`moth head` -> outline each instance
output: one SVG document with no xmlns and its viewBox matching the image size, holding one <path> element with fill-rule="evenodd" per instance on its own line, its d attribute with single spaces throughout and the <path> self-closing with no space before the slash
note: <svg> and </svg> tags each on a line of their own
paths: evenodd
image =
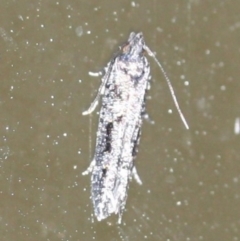
<svg viewBox="0 0 240 241">
<path fill-rule="evenodd" d="M 145 44 L 144 40 L 143 35 L 140 31 L 140 33 L 136 33 L 132 32 L 129 37 L 128 40 L 128 41 L 122 48 L 123 55 L 124 54 L 131 56 L 136 56 L 136 57 L 143 53 Z"/>
</svg>

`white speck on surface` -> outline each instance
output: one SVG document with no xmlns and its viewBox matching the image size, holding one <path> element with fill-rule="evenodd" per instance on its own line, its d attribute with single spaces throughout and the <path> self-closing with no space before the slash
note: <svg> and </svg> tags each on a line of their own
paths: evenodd
<svg viewBox="0 0 240 241">
<path fill-rule="evenodd" d="M 89 71 L 88 73 L 90 76 L 97 77 L 101 76 L 101 72 L 93 72 Z"/>
<path fill-rule="evenodd" d="M 22 16 L 23 15 L 18 15 L 18 18 L 23 21 L 24 20 Z"/>
<path fill-rule="evenodd" d="M 53 143 L 53 145 L 58 145 L 59 144 L 58 141 L 54 140 Z"/>
<path fill-rule="evenodd" d="M 181 201 L 179 201 L 175 204 L 178 206 L 182 205 L 181 204 Z"/>
<path fill-rule="evenodd" d="M 83 34 L 83 27 L 82 26 L 78 26 L 77 28 L 76 26 L 75 32 L 78 37 L 81 37 Z"/>
<path fill-rule="evenodd" d="M 233 180 L 234 183 L 238 183 L 239 182 L 239 178 L 238 177 L 234 177 Z"/>
<path fill-rule="evenodd" d="M 234 127 L 234 132 L 237 136 L 238 135 L 240 134 L 240 119 L 238 116 L 235 120 Z"/>
<path fill-rule="evenodd" d="M 205 54 L 208 55 L 210 54 L 210 50 L 208 48 L 206 51 L 205 49 Z"/>
<path fill-rule="evenodd" d="M 224 85 L 220 86 L 220 90 L 223 91 L 227 90 L 226 89 L 226 87 L 227 86 Z"/>
<path fill-rule="evenodd" d="M 220 47 L 221 45 L 221 44 L 218 40 L 215 44 L 216 47 Z"/>
</svg>

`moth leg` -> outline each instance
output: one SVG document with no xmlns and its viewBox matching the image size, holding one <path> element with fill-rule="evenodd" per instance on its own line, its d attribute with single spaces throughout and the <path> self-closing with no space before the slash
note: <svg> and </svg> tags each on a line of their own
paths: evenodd
<svg viewBox="0 0 240 241">
<path fill-rule="evenodd" d="M 87 175 L 92 172 L 93 169 L 96 164 L 96 163 L 95 159 L 93 159 L 88 168 L 83 172 L 82 171 L 82 175 Z"/>
<path fill-rule="evenodd" d="M 137 183 L 140 185 L 142 185 L 142 182 L 137 172 L 137 170 L 135 166 L 134 166 L 132 170 L 132 175 Z"/>
<path fill-rule="evenodd" d="M 100 96 L 104 94 L 105 91 L 105 87 L 108 80 L 111 67 L 111 64 L 108 64 L 107 68 L 106 66 L 106 73 L 102 79 L 102 82 L 99 88 L 98 93 L 94 100 L 91 104 L 87 111 L 82 112 L 82 115 L 87 115 L 93 112 L 98 104 L 99 102 Z"/>
<path fill-rule="evenodd" d="M 96 77 L 103 75 L 103 71 L 96 72 L 92 72 L 90 71 L 87 73 L 91 76 Z"/>
<path fill-rule="evenodd" d="M 134 164 L 135 160 L 138 150 L 138 146 L 140 141 L 141 131 L 139 128 L 139 126 L 142 124 L 138 123 L 135 130 L 135 133 L 134 133 L 132 141 L 133 141 L 133 149 L 132 153 L 133 159 L 133 165 L 131 173 L 131 175 L 136 181 L 139 185 L 142 185 L 142 182 L 137 172 L 137 170 Z"/>
<path fill-rule="evenodd" d="M 99 102 L 100 97 L 104 91 L 105 89 L 105 83 L 103 82 L 99 88 L 98 94 L 97 95 L 94 100 L 91 104 L 87 111 L 82 112 L 82 115 L 87 115 L 93 112 L 98 104 Z"/>
<path fill-rule="evenodd" d="M 122 218 L 122 214 L 123 213 L 119 214 L 118 221 L 118 222 L 116 223 L 121 224 Z"/>
</svg>

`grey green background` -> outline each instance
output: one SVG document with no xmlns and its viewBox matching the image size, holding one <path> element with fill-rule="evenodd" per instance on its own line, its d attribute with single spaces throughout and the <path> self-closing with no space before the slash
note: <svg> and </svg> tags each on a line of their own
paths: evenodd
<svg viewBox="0 0 240 241">
<path fill-rule="evenodd" d="M 112 241 L 119 240 L 210 241 L 240 241 L 240 135 L 236 127 L 240 117 L 239 79 L 240 51 L 240 1 L 227 0 L 213 1 L 209 0 L 169 1 L 164 0 L 132 1 L 94 1 L 72 0 L 64 1 L 42 0 L 34 1 L 19 0 L 0 1 L 0 206 L 0 241 L 60 240 L 69 241 L 87 240 Z M 96 94 L 101 79 L 89 76 L 88 71 L 101 71 L 125 41 L 131 31 L 142 31 L 148 46 L 156 52 L 171 80 L 181 107 L 190 125 L 190 131 L 185 129 L 177 113 L 162 74 L 156 64 L 151 59 L 152 88 L 148 93 L 147 110 L 155 125 L 144 122 L 142 136 L 136 163 L 143 185 L 139 186 L 134 181 L 130 183 L 129 195 L 122 225 L 116 226 L 117 220 L 114 216 L 102 222 L 92 221 L 92 205 L 90 199 L 90 177 L 81 176 L 81 172 L 87 168 L 93 156 L 98 118 L 96 112 L 90 116 L 82 116 L 81 112 L 87 109 Z"/>
</svg>

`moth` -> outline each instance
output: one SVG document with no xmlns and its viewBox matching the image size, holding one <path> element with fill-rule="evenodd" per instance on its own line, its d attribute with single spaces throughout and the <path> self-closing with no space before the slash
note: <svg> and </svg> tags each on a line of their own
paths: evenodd
<svg viewBox="0 0 240 241">
<path fill-rule="evenodd" d="M 94 209 L 94 213 L 98 221 L 100 221 L 108 217 L 112 214 L 118 214 L 118 223 L 121 223 L 122 215 L 126 204 L 129 181 L 133 178 L 140 184 L 142 184 L 137 172 L 134 162 L 136 155 L 141 133 L 142 120 L 145 113 L 146 92 L 150 83 L 150 68 L 149 63 L 144 54 L 146 52 L 154 58 L 164 75 L 176 106 L 182 120 L 187 129 L 189 128 L 187 123 L 180 109 L 170 81 L 165 72 L 162 66 L 153 53 L 146 45 L 142 33 L 136 33 L 132 32 L 130 35 L 126 44 L 122 46 L 121 51 L 108 64 L 96 97 L 90 106 L 88 110 L 83 112 L 82 115 L 87 115 L 93 112 L 98 104 L 101 96 L 102 98 L 97 135 L 95 152 L 94 157 L 90 165 L 83 175 L 91 173 L 91 197 Z"/>
</svg>

